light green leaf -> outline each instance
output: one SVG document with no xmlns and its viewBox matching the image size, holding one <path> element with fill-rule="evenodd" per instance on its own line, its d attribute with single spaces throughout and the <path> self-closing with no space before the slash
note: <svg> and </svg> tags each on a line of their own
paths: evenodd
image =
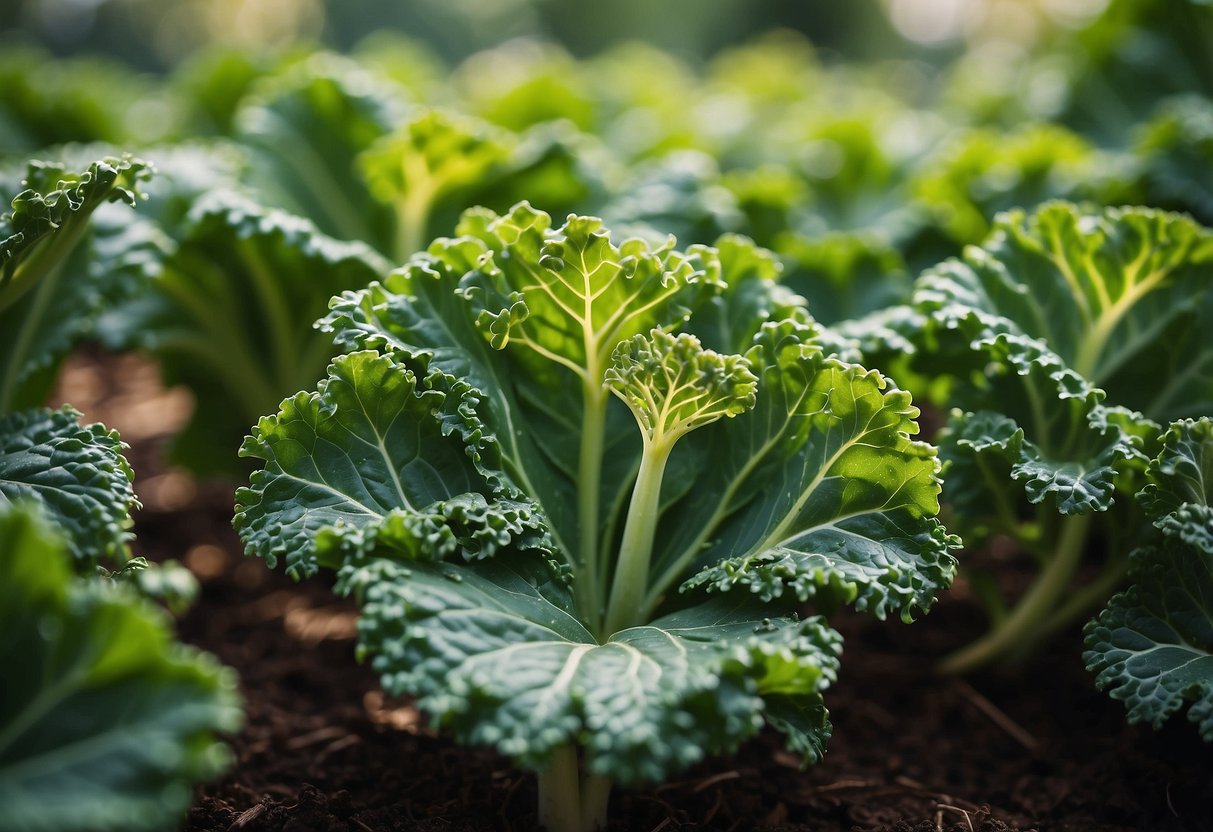
<svg viewBox="0 0 1213 832">
<path fill-rule="evenodd" d="M 250 149 L 253 159 L 248 180 L 265 203 L 311 219 L 322 232 L 338 239 L 364 241 L 383 253 L 391 253 L 395 222 L 390 210 L 380 205 L 358 173 L 356 158 L 408 117 L 409 109 L 404 90 L 342 58 L 328 53 L 318 53 L 257 84 L 236 116 L 236 138 Z"/>
<path fill-rule="evenodd" d="M 952 239 L 959 243 L 978 243 L 986 237 L 997 213 L 1013 208 L 1030 209 L 1050 199 L 1087 200 L 1097 195 L 1100 176 L 1105 175 L 1109 165 L 1084 138 L 1056 124 L 1033 124 L 1011 132 L 980 129 L 963 135 L 922 166 L 909 187 L 916 198 L 932 215 L 935 223 Z"/>
<path fill-rule="evenodd" d="M 111 58 L 56 55 L 29 45 L 31 38 L 24 43 L 10 41 L 0 55 L 0 157 L 38 153 L 45 148 L 73 143 L 104 143 L 121 146 L 136 141 L 146 142 L 157 139 L 174 126 L 170 102 L 157 101 L 169 112 L 155 124 L 142 118 L 137 134 L 132 116 L 139 104 L 156 99 L 157 92 L 148 76 L 136 73 L 130 66 Z"/>
<path fill-rule="evenodd" d="M 496 124 L 520 132 L 540 123 L 565 120 L 584 130 L 593 130 L 597 103 L 587 87 L 582 68 L 567 51 L 553 43 L 541 43 L 531 39 L 514 39 L 494 48 L 477 53 L 462 63 L 453 79 L 472 112 Z"/>
<path fill-rule="evenodd" d="M 462 741 L 490 745 L 530 766 L 542 766 L 554 749 L 576 742 L 585 745 L 589 770 L 629 783 L 657 780 L 708 755 L 730 750 L 763 725 L 768 697 L 773 706 L 772 726 L 792 731 L 793 748 L 811 756 L 829 734 L 819 691 L 835 677 L 840 638 L 816 619 L 773 618 L 769 608 L 755 608 L 749 599 L 717 599 L 618 634 L 600 645 L 566 612 L 572 599 L 541 559 L 514 557 L 467 565 L 402 563 L 380 558 L 345 570 L 342 583 L 356 592 L 364 606 L 359 641 L 390 692 L 418 694 L 420 704 Z"/>
<path fill-rule="evenodd" d="M 25 410 L 0 418 L 0 507 L 20 502 L 37 504 L 60 530 L 79 574 L 90 574 L 99 563 L 121 565 L 127 558 L 131 508 L 138 505 L 132 489 L 133 472 L 121 452 L 126 447 L 116 433 L 99 424 L 81 426 L 78 412 L 68 406 L 58 410 Z"/>
<path fill-rule="evenodd" d="M 105 203 L 122 202 L 133 205 L 149 173 L 145 163 L 125 157 L 95 161 L 81 173 L 56 164 L 31 161 L 23 184 L 25 189 L 12 199 L 12 211 L 0 215 L 0 414 L 44 402 L 57 361 L 87 333 L 106 304 L 119 300 L 144 287 L 157 258 L 149 256 L 138 226 L 131 226 L 126 210 Z M 98 221 L 92 234 L 85 235 L 95 214 Z"/>
<path fill-rule="evenodd" d="M 769 162 L 752 169 L 730 169 L 721 174 L 721 183 L 732 195 L 745 219 L 744 223 L 747 233 L 766 246 L 778 246 L 780 238 L 791 228 L 798 228 L 804 221 L 803 217 L 811 200 L 808 183 L 784 164 Z"/>
<path fill-rule="evenodd" d="M 280 50 L 266 50 L 249 43 L 241 45 L 212 42 L 175 64 L 167 80 L 166 91 L 182 111 L 179 137 L 230 136 L 234 131 L 236 117 L 241 105 L 260 80 L 272 73 L 281 71 L 285 65 L 303 58 L 307 54 L 293 51 L 282 54 Z"/>
<path fill-rule="evenodd" d="M 1149 517 L 1164 534 L 1176 537 L 1213 557 L 1213 419 L 1204 417 L 1198 420 L 1187 420 L 1171 424 L 1165 435 L 1163 450 L 1150 464 L 1147 474 L 1149 482 L 1138 496 Z"/>
<path fill-rule="evenodd" d="M 1084 660 L 1088 669 L 1097 674 L 1096 685 L 1127 705 L 1129 722 L 1147 722 L 1157 729 L 1186 702 L 1192 703 L 1187 714 L 1205 740 L 1213 743 L 1213 557 L 1170 537 L 1134 553 L 1130 577 L 1134 585 L 1111 599 L 1103 613 L 1086 625 Z"/>
<path fill-rule="evenodd" d="M 929 138 L 939 132 L 931 120 L 906 109 L 904 105 L 869 87 L 857 103 L 838 111 L 831 102 L 783 111 L 773 116 L 786 125 L 784 136 L 774 136 L 779 143 L 771 151 L 776 161 L 794 159 L 795 170 L 808 183 L 808 216 L 796 229 L 817 236 L 831 232 L 876 234 L 906 250 L 915 243 L 927 218 L 920 205 L 914 205 L 904 186 L 912 163 L 932 142 Z M 895 124 L 904 141 L 889 141 L 890 126 Z M 763 128 L 764 135 L 775 132 Z"/>
<path fill-rule="evenodd" d="M 193 785 L 216 776 L 231 762 L 227 749 L 214 740 L 215 731 L 235 731 L 242 722 L 234 676 L 208 656 L 172 641 L 168 622 L 158 609 L 113 585 L 71 578 L 62 546 L 29 510 L 0 507 L 0 625 L 6 637 L 0 642 L 0 658 L 5 668 L 5 683 L 0 692 L 0 830 L 16 832 L 98 832 L 166 829 L 179 822 L 193 799 Z"/>
<path fill-rule="evenodd" d="M 916 288 L 915 305 L 933 320 L 940 338 L 963 338 L 978 354 L 998 350 L 999 336 L 1010 336 L 1032 361 L 1037 353 L 1054 353 L 1062 366 L 1107 392 L 1109 403 L 1137 410 L 1156 420 L 1195 415 L 1213 409 L 1213 348 L 1205 335 L 1213 323 L 1213 234 L 1186 217 L 1143 208 L 1108 209 L 1092 214 L 1067 203 L 1049 203 L 1030 215 L 1015 210 L 999 217 L 993 232 L 981 248 L 969 247 L 962 261 L 950 261 L 923 275 Z"/>
<path fill-rule="evenodd" d="M 648 444 L 671 445 L 684 434 L 722 418 L 732 418 L 753 408 L 757 381 L 744 356 L 721 354 L 704 348 L 695 336 L 688 334 L 674 336 L 657 329 L 648 335 L 637 335 L 617 345 L 605 377 L 606 384 L 632 411 Z"/>
<path fill-rule="evenodd" d="M 497 176 L 511 153 L 512 135 L 472 119 L 430 109 L 397 130 L 379 140 L 359 157 L 359 167 L 372 195 L 379 201 L 392 207 L 396 221 L 394 246 L 390 250 L 400 262 L 420 251 L 431 236 L 434 213 L 445 199 L 450 199 Z"/>
<path fill-rule="evenodd" d="M 503 213 L 523 199 L 541 207 L 554 217 L 583 211 L 587 205 L 601 205 L 618 181 L 620 163 L 598 137 L 580 132 L 569 122 L 560 121 L 537 125 L 507 142 L 511 152 L 491 176 L 486 176 L 471 189 L 465 189 L 441 201 L 432 225 L 444 233 L 455 226 L 458 216 L 473 202 Z"/>
<path fill-rule="evenodd" d="M 707 249 L 686 255 L 672 250 L 673 240 L 656 249 L 635 238 L 616 245 L 598 218 L 571 216 L 562 227 L 550 233 L 550 217 L 523 203 L 502 218 L 483 217 L 486 241 L 492 253 L 475 279 L 465 277 L 465 291 L 477 310 L 477 324 L 498 350 L 513 342 L 543 360 L 561 364 L 590 384 L 600 384 L 615 347 L 624 340 L 657 327 L 672 328 L 686 321 L 695 305 L 720 288 L 719 268 Z"/>
<path fill-rule="evenodd" d="M 701 570 L 683 587 L 706 586 L 722 591 L 739 586 L 770 599 L 790 589 L 802 600 L 817 596 L 850 602 L 883 618 L 890 608 L 908 620 L 916 608 L 928 609 L 936 592 L 950 584 L 956 565 L 947 548 L 955 544 L 933 518 L 938 511 L 939 465 L 932 447 L 909 438 L 918 431 L 909 397 L 877 373 L 821 356 L 802 325 L 787 321 L 767 324 L 746 354 L 759 378 L 758 404 L 752 412 L 688 436 L 679 452 L 702 461 L 691 477 L 697 485 L 667 510 L 658 531 L 657 562 L 662 574 L 654 591 L 661 592 L 690 568 Z"/>
</svg>

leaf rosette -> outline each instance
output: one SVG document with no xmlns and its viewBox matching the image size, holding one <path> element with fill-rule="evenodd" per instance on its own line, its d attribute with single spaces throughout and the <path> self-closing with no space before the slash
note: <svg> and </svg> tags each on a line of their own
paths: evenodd
<svg viewBox="0 0 1213 832">
<path fill-rule="evenodd" d="M 1145 484 L 1147 464 L 1158 451 L 1162 420 L 1207 411 L 1213 398 L 1213 352 L 1203 334 L 1213 322 L 1213 293 L 1208 292 L 1213 234 L 1186 216 L 1145 208 L 1092 209 L 1051 201 L 1030 214 L 1015 209 L 999 216 L 987 241 L 921 275 L 915 288 L 914 307 L 921 316 L 915 341 L 928 346 L 915 359 L 948 377 L 954 410 L 939 441 L 948 476 L 944 498 L 966 522 L 963 532 L 972 544 L 1002 532 L 1039 561 L 1040 575 L 1010 608 L 981 572 L 972 577 L 996 621 L 990 632 L 944 660 L 944 669 L 959 673 L 991 660 L 1013 661 L 1105 600 L 1123 582 L 1134 540 L 1132 495 Z M 1080 581 L 1080 569 L 1096 522 L 1108 542 L 1097 577 Z M 1118 502 L 1127 509 L 1108 512 Z"/>
<path fill-rule="evenodd" d="M 731 749 L 766 722 L 786 734 L 790 747 L 811 761 L 820 755 L 829 731 L 821 692 L 835 676 L 840 638 L 817 616 L 799 621 L 792 613 L 798 598 L 911 616 L 952 580 L 954 543 L 934 518 L 939 490 L 934 448 L 914 440 L 916 411 L 905 394 L 878 374 L 826 354 L 830 343 L 794 295 L 779 285 L 769 254 L 738 237 L 684 251 L 635 239 L 616 242 L 597 218 L 572 216 L 560 227 L 524 202 L 502 216 L 477 208 L 464 215 L 457 238 L 438 240 L 380 283 L 338 296 L 320 324 L 344 350 L 317 391 L 287 398 L 277 415 L 263 418 L 242 451 L 266 464 L 238 494 L 237 526 L 251 551 L 302 575 L 329 566 L 364 606 L 359 645 L 393 691 L 414 693 L 437 720 L 466 741 L 490 744 L 555 778 L 575 745 L 584 748 L 587 796 L 598 778 L 630 783 L 659 778 L 705 755 Z"/>
</svg>

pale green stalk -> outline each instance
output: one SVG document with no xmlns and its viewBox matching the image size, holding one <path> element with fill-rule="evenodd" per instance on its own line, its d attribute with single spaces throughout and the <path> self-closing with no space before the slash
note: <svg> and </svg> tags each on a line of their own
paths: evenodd
<svg viewBox="0 0 1213 832">
<path fill-rule="evenodd" d="M 604 601 L 598 579 L 598 544 L 600 487 L 606 412 L 608 393 L 589 371 L 583 393 L 583 416 L 578 469 L 579 547 L 574 583 L 575 600 L 583 621 L 591 632 L 600 638 Z"/>
<path fill-rule="evenodd" d="M 1012 657 L 1020 652 L 1022 647 L 1035 641 L 1058 606 L 1064 599 L 1083 556 L 1091 520 L 1091 514 L 1067 517 L 1062 526 L 1054 556 L 1045 566 L 1040 575 L 1007 616 L 983 637 L 946 657 L 939 667 L 942 672 L 950 674 L 964 674 L 990 663 Z"/>
<path fill-rule="evenodd" d="M 428 167 L 425 162 L 414 154 L 406 153 L 401 164 L 404 187 L 404 195 L 395 203 L 397 224 L 395 246 L 395 255 L 398 261 L 402 262 L 423 249 L 432 208 L 437 195 Z"/>
<path fill-rule="evenodd" d="M 41 239 L 10 274 L 6 274 L 0 285 L 0 313 L 14 305 L 46 275 L 67 257 L 78 243 L 87 228 L 92 210 L 81 212 L 68 221 L 68 227 L 56 233 L 49 239 Z"/>
<path fill-rule="evenodd" d="M 659 517 L 660 493 L 665 469 L 673 443 L 668 441 L 646 441 L 639 470 L 629 506 L 604 629 L 609 634 L 642 623 L 645 596 L 648 589 L 649 570 L 657 521 Z"/>
<path fill-rule="evenodd" d="M 547 767 L 538 772 L 539 798 L 539 822 L 549 832 L 596 832 L 605 828 L 607 811 L 612 782 L 609 778 L 597 775 L 581 776 L 576 747 L 569 745 L 555 750 Z"/>
</svg>

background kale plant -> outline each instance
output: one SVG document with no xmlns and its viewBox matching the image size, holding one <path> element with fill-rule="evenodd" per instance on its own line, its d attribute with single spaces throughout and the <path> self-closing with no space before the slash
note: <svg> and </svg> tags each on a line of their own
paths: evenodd
<svg viewBox="0 0 1213 832">
<path fill-rule="evenodd" d="M 337 571 L 339 591 L 354 594 L 363 609 L 358 641 L 391 692 L 413 694 L 436 721 L 465 742 L 489 744 L 539 772 L 541 821 L 553 830 L 589 830 L 603 825 L 610 788 L 659 779 L 710 754 L 726 752 L 767 724 L 784 734 L 789 748 L 809 762 L 819 759 L 830 731 L 821 694 L 836 675 L 841 638 L 819 616 L 797 617 L 798 601 L 828 611 L 840 604 L 909 620 L 952 581 L 954 543 L 935 519 L 939 486 L 935 449 L 911 438 L 917 429 L 909 396 L 878 373 L 838 358 L 797 297 L 778 285 L 769 254 L 737 238 L 684 251 L 635 239 L 614 242 L 599 219 L 575 216 L 554 229 L 549 216 L 523 203 L 502 216 L 480 208 L 464 215 L 455 238 L 438 240 L 381 283 L 337 297 L 322 324 L 344 349 L 317 390 L 288 397 L 277 414 L 262 419 L 242 451 L 266 464 L 238 494 L 236 524 L 251 551 L 300 578 L 324 567 Z"/>
<path fill-rule="evenodd" d="M 123 235 L 118 222 L 89 231 L 89 218 L 112 200 L 133 203 L 146 165 L 130 159 L 106 158 L 77 173 L 57 164 L 31 162 L 25 185 L 0 220 L 0 470 L 0 658 L 6 670 L 0 693 L 0 830 L 158 830 L 177 822 L 188 807 L 196 782 L 214 777 L 231 762 L 215 733 L 239 728 L 241 714 L 234 676 L 210 657 L 173 641 L 166 617 L 147 597 L 180 605 L 197 589 L 191 576 L 173 563 L 153 566 L 130 553 L 131 510 L 138 505 L 132 486 L 133 475 L 117 433 L 99 424 L 83 425 L 70 405 L 54 410 L 36 407 L 53 379 L 64 353 L 90 330 L 110 299 L 142 271 L 138 261 L 108 255 L 139 250 L 113 241 Z M 82 248 L 90 257 L 73 257 Z"/>
<path fill-rule="evenodd" d="M 909 337 L 924 347 L 921 365 L 947 375 L 947 399 L 954 407 L 940 445 L 948 469 L 945 496 L 968 543 L 978 545 L 1005 534 L 1037 560 L 1038 577 L 1025 593 L 1008 604 L 992 581 L 975 567 L 970 577 L 991 612 L 991 631 L 945 660 L 947 671 L 964 672 L 986 663 L 1016 661 L 1034 650 L 1043 639 L 1096 610 L 1124 580 L 1132 551 L 1150 538 L 1151 526 L 1133 496 L 1145 483 L 1146 466 L 1159 450 L 1163 422 L 1207 413 L 1213 406 L 1213 354 L 1207 336 L 1213 317 L 1210 269 L 1213 264 L 1213 234 L 1186 216 L 1142 208 L 1090 210 L 1055 201 L 1032 213 L 1013 211 L 1000 216 L 987 242 L 922 274 L 913 295 L 919 329 Z M 1101 569 L 1094 577 L 1080 570 L 1094 541 Z"/>
</svg>

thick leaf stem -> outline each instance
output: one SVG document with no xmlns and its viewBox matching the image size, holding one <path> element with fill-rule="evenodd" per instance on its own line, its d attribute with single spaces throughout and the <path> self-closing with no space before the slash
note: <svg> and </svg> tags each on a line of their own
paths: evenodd
<svg viewBox="0 0 1213 832">
<path fill-rule="evenodd" d="M 6 357 L 6 370 L 0 384 L 0 415 L 4 415 L 17 408 L 16 398 L 22 369 L 28 360 L 31 346 L 44 323 L 43 319 L 47 311 L 48 306 L 58 294 L 58 285 L 64 272 L 63 268 L 53 268 L 39 285 L 21 324 L 19 333 L 10 355 Z M 61 266 L 61 261 L 57 261 L 56 265 Z"/>
<path fill-rule="evenodd" d="M 1096 579 L 1069 595 L 1063 604 L 1061 604 L 1043 624 L 1040 630 L 1041 637 L 1046 637 L 1070 625 L 1083 616 L 1089 614 L 1092 609 L 1106 601 L 1124 580 L 1130 563 L 1128 556 L 1119 556 L 1105 565 L 1103 570 Z"/>
<path fill-rule="evenodd" d="M 264 311 L 272 341 L 271 360 L 278 384 L 275 389 L 285 390 L 294 388 L 300 350 L 296 344 L 295 331 L 288 304 L 283 294 L 279 276 L 275 276 L 251 238 L 243 238 L 239 244 L 242 257 L 249 274 L 254 292 L 259 301 L 259 308 Z"/>
<path fill-rule="evenodd" d="M 591 632 L 600 637 L 604 601 L 598 578 L 598 546 L 600 489 L 607 396 L 601 384 L 586 383 L 583 397 L 583 421 L 580 444 L 578 475 L 579 482 L 578 493 L 579 548 L 578 563 L 574 578 L 574 593 L 581 618 Z"/>
<path fill-rule="evenodd" d="M 605 777 L 593 775 L 581 778 L 576 747 L 569 745 L 556 750 L 549 765 L 538 773 L 539 797 L 539 823 L 550 832 L 596 832 L 606 827 L 606 815 L 612 781 Z"/>
<path fill-rule="evenodd" d="M 243 327 L 229 316 L 215 315 L 212 310 L 217 303 L 222 308 L 240 308 L 240 303 L 234 299 L 228 304 L 215 297 L 209 298 L 199 289 L 200 282 L 190 278 L 191 268 L 201 261 L 191 260 L 183 264 L 179 279 L 161 280 L 161 290 L 189 317 L 194 319 L 206 334 L 206 340 L 190 338 L 189 351 L 208 356 L 225 385 L 235 398 L 245 403 L 247 419 L 256 419 L 267 405 L 267 395 L 272 403 L 276 386 L 261 370 L 262 362 L 257 359 L 258 350 Z M 159 349 L 165 350 L 169 342 L 169 337 L 161 332 Z"/>
<path fill-rule="evenodd" d="M 640 624 L 648 585 L 650 563 L 660 504 L 660 493 L 665 469 L 673 443 L 666 441 L 646 442 L 631 500 L 620 548 L 620 555 L 612 587 L 604 631 L 609 634 Z"/>
<path fill-rule="evenodd" d="M 422 157 L 406 153 L 401 163 L 404 195 L 395 202 L 397 224 L 394 255 L 401 264 L 424 248 L 431 214 L 438 190 Z"/>
<path fill-rule="evenodd" d="M 596 832 L 606 829 L 609 798 L 613 783 L 612 779 L 599 775 L 588 775 L 582 780 L 581 799 L 581 819 L 583 832 Z"/>
<path fill-rule="evenodd" d="M 1091 514 L 1067 517 L 1062 525 L 1054 555 L 1037 579 L 1006 618 L 983 637 L 945 658 L 939 667 L 942 672 L 950 674 L 964 674 L 990 663 L 1011 658 L 1039 639 L 1043 627 L 1065 596 L 1083 555 L 1091 520 Z"/>
<path fill-rule="evenodd" d="M 79 242 L 89 225 L 89 219 L 95 207 L 80 212 L 66 222 L 62 228 L 50 236 L 37 242 L 9 276 L 6 284 L 0 285 L 0 312 L 5 311 L 19 301 L 25 294 L 38 284 L 45 275 L 65 260 Z"/>
</svg>

